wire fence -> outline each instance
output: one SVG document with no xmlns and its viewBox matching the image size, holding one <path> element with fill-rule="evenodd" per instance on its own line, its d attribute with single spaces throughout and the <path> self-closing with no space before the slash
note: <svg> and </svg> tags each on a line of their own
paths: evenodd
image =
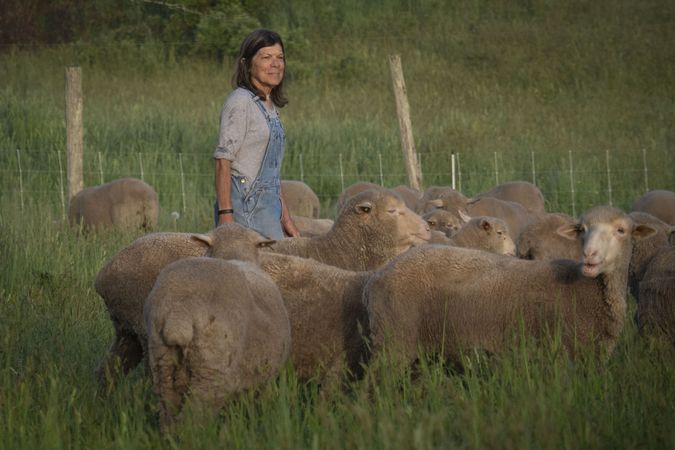
<svg viewBox="0 0 675 450">
<path fill-rule="evenodd" d="M 626 208 L 632 200 L 652 189 L 675 189 L 675 157 L 666 153 L 642 148 L 618 153 L 611 151 L 570 151 L 553 158 L 546 152 L 520 152 L 518 161 L 514 161 L 510 152 L 483 152 L 479 155 L 457 152 L 429 152 L 418 154 L 418 163 L 421 167 L 423 186 L 449 186 L 471 195 L 508 181 L 519 180 L 530 181 L 542 190 L 551 210 L 564 211 L 574 215 L 592 204 L 607 204 Z M 185 213 L 194 208 L 208 208 L 214 197 L 212 165 L 208 156 L 202 153 L 122 152 L 109 156 L 101 151 L 86 153 L 83 176 L 85 186 L 102 184 L 119 178 L 134 177 L 146 181 L 155 188 L 164 207 Z M 67 210 L 67 156 L 64 150 L 3 149 L 0 196 L 13 198 L 22 210 L 31 202 L 48 200 L 65 218 Z M 365 169 L 339 153 L 334 163 L 320 169 L 305 167 L 305 154 L 299 153 L 293 158 L 294 163 L 284 168 L 284 178 L 303 181 L 313 188 L 325 206 L 335 203 L 340 192 L 356 181 L 370 181 L 389 188 L 406 183 L 407 176 L 403 168 L 392 170 L 388 154 L 367 155 L 371 164 Z"/>
</svg>

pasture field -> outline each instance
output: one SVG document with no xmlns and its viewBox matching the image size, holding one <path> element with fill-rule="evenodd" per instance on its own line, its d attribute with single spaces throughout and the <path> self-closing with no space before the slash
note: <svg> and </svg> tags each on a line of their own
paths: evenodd
<svg viewBox="0 0 675 450">
<path fill-rule="evenodd" d="M 625 330 L 611 359 L 602 365 L 589 361 L 573 363 L 552 348 L 523 343 L 497 359 L 469 354 L 465 373 L 449 372 L 429 358 L 417 374 L 390 374 L 385 358 L 375 360 L 365 379 L 343 389 L 298 383 L 290 366 L 275 383 L 233 400 L 216 420 L 198 422 L 190 414 L 172 437 L 159 434 L 150 380 L 141 368 L 109 392 L 98 392 L 92 374 L 111 342 L 112 326 L 92 281 L 105 261 L 142 232 L 113 232 L 78 235 L 64 223 L 65 197 L 64 66 L 75 64 L 82 66 L 84 98 L 84 181 L 87 186 L 125 176 L 142 177 L 157 189 L 160 199 L 160 230 L 204 232 L 210 228 L 213 187 L 211 155 L 215 143 L 220 105 L 229 90 L 230 65 L 174 56 L 169 44 L 113 42 L 44 47 L 2 48 L 0 60 L 0 449 L 269 448 L 279 449 L 584 448 L 675 448 L 675 355 L 670 347 L 640 338 L 631 319 L 636 305 L 631 297 Z M 390 187 L 406 183 L 387 56 L 401 54 L 416 143 L 426 186 L 450 183 L 450 153 L 459 154 L 462 190 L 470 196 L 508 179 L 534 180 L 546 195 L 548 211 L 581 212 L 592 205 L 610 202 L 625 209 L 647 189 L 675 189 L 675 3 L 662 0 L 469 2 L 336 0 L 325 5 L 293 0 L 271 3 L 266 25 L 280 31 L 287 41 L 289 106 L 281 111 L 288 139 L 283 178 L 305 180 L 322 199 L 322 216 L 331 218 L 341 186 L 363 179 Z M 178 220 L 171 219 L 170 211 L 181 212 Z"/>
</svg>

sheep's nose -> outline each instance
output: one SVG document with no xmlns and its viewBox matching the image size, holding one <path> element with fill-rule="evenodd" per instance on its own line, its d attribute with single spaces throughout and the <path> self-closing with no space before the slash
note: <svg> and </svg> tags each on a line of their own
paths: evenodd
<svg viewBox="0 0 675 450">
<path fill-rule="evenodd" d="M 596 256 L 597 256 L 598 252 L 597 249 L 589 249 L 587 248 L 586 250 L 585 248 L 583 253 L 585 258 L 592 258 Z"/>
</svg>

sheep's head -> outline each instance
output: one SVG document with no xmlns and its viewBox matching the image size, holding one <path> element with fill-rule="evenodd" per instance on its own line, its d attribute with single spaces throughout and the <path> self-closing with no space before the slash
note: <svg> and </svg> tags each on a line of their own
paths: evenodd
<svg viewBox="0 0 675 450">
<path fill-rule="evenodd" d="M 206 234 L 192 234 L 191 237 L 207 247 L 206 256 L 229 260 L 233 259 L 252 262 L 258 264 L 258 252 L 260 248 L 269 247 L 277 241 L 267 239 L 257 232 L 242 225 L 234 223 L 223 223 L 215 229 Z"/>
<path fill-rule="evenodd" d="M 435 209 L 423 215 L 422 217 L 428 224 L 431 230 L 436 230 L 442 232 L 447 236 L 450 237 L 460 229 L 464 222 L 464 221 L 455 214 L 443 209 Z"/>
<path fill-rule="evenodd" d="M 582 274 L 587 277 L 594 278 L 603 273 L 610 273 L 618 268 L 627 269 L 631 254 L 633 239 L 637 240 L 646 238 L 657 232 L 654 228 L 645 224 L 635 224 L 629 216 L 619 209 L 604 206 L 600 206 L 587 211 L 577 224 L 564 225 L 557 230 L 560 235 L 569 239 L 577 239 L 581 243 L 583 256 L 582 265 Z"/>
<path fill-rule="evenodd" d="M 427 242 L 431 237 L 429 226 L 421 217 L 407 207 L 401 198 L 395 192 L 379 190 L 367 190 L 351 198 L 336 220 L 335 227 L 352 227 L 357 228 L 369 238 L 380 240 L 391 240 L 393 245 L 402 252 L 413 246 Z"/>
</svg>

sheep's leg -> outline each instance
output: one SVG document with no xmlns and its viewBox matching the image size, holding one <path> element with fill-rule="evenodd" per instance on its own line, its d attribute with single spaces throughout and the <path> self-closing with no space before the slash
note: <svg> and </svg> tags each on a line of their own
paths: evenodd
<svg viewBox="0 0 675 450">
<path fill-rule="evenodd" d="M 127 374 L 140 363 L 143 357 L 143 349 L 138 336 L 134 333 L 129 331 L 116 328 L 116 334 L 113 342 L 105 358 L 96 370 L 96 376 L 101 386 L 105 386 L 109 383 L 114 383 L 119 376 Z"/>
</svg>

